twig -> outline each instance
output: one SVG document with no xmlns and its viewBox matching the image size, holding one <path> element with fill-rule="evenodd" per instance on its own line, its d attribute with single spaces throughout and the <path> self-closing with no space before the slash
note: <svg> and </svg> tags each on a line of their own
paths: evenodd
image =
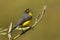
<svg viewBox="0 0 60 40">
<path fill-rule="evenodd" d="M 12 22 L 11 22 L 8 32 L 8 36 L 9 40 L 12 38 L 11 35 L 10 30 L 11 32 L 12 26 Z"/>
<path fill-rule="evenodd" d="M 41 16 L 39 15 L 41 14 L 38 15 L 36 19 L 34 25 L 33 23 L 32 28 L 37 25 L 44 15 L 46 9 L 46 5 L 44 5 L 43 10 Z"/>
</svg>

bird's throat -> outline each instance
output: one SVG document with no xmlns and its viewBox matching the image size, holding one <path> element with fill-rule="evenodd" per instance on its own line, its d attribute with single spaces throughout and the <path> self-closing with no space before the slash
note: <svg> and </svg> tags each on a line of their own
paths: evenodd
<svg viewBox="0 0 60 40">
<path fill-rule="evenodd" d="M 32 16 L 32 14 L 33 13 L 29 12 L 29 15 Z"/>
</svg>

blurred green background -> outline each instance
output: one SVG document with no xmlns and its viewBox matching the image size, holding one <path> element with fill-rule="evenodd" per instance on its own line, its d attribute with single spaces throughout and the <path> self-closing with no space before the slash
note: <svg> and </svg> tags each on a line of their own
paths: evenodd
<svg viewBox="0 0 60 40">
<path fill-rule="evenodd" d="M 10 22 L 13 22 L 13 24 L 17 24 L 16 23 L 23 14 L 23 13 L 26 8 L 32 8 L 33 15 L 33 19 L 35 19 L 39 12 L 41 13 L 42 10 L 44 5 L 48 6 L 47 7 L 46 12 L 44 16 L 40 22 L 36 27 L 25 34 L 19 38 L 15 40 L 60 40 L 60 0 L 0 0 L 0 27 L 4 28 L 8 28 L 10 24 Z M 1 40 L 8 40 L 8 39 L 7 35 L 3 36 L 1 34 L 0 39 Z M 14 32 L 14 34 L 17 34 L 17 32 Z"/>
</svg>

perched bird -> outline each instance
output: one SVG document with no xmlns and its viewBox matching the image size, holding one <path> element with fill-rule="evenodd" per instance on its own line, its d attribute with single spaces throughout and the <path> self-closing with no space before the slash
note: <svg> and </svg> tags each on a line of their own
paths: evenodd
<svg viewBox="0 0 60 40">
<path fill-rule="evenodd" d="M 31 9 L 27 8 L 24 12 L 24 16 L 23 14 L 22 19 L 21 17 L 15 26 L 14 26 L 10 32 L 11 33 L 15 28 L 19 26 L 20 27 L 26 27 L 30 25 L 32 21 L 32 14 Z"/>
</svg>

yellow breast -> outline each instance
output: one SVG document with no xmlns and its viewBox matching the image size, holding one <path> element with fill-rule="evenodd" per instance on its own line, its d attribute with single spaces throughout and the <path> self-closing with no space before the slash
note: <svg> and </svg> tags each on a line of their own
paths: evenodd
<svg viewBox="0 0 60 40">
<path fill-rule="evenodd" d="M 29 20 L 25 22 L 21 25 L 24 27 L 29 26 L 30 25 L 32 20 Z"/>
<path fill-rule="evenodd" d="M 30 25 L 32 21 L 32 20 L 33 19 L 29 20 L 23 23 L 22 26 L 25 27 Z M 27 13 L 31 16 L 32 16 L 32 13 L 31 12 Z"/>
<path fill-rule="evenodd" d="M 29 12 L 29 15 L 32 16 L 32 14 L 33 13 Z"/>
</svg>

